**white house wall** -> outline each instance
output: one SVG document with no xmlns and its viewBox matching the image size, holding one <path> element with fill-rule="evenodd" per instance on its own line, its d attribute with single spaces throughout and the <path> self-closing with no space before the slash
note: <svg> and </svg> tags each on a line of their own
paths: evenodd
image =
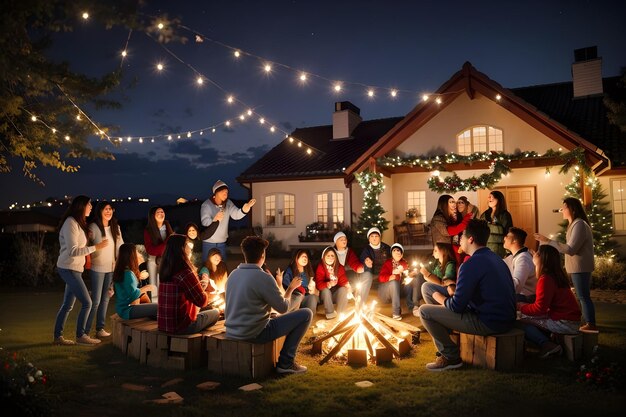
<svg viewBox="0 0 626 417">
<path fill-rule="evenodd" d="M 479 125 L 487 125 L 503 130 L 504 153 L 513 153 L 517 150 L 542 153 L 549 149 L 557 150 L 559 145 L 502 107 L 497 103 L 477 93 L 473 101 L 466 94 L 462 94 L 400 145 L 397 150 L 406 154 L 423 155 L 441 155 L 451 152 L 457 152 L 456 136 L 468 128 Z"/>
<path fill-rule="evenodd" d="M 326 192 L 344 192 L 344 221 L 349 224 L 350 216 L 349 191 L 344 184 L 343 179 L 321 179 L 315 180 L 281 181 L 257 183 L 252 183 L 252 197 L 258 200 L 252 209 L 252 226 L 262 225 L 264 234 L 272 233 L 286 246 L 299 243 L 298 234 L 305 233 L 307 225 L 315 221 L 315 194 Z M 265 196 L 276 193 L 291 194 L 295 195 L 295 226 L 265 226 L 264 221 Z"/>
</svg>

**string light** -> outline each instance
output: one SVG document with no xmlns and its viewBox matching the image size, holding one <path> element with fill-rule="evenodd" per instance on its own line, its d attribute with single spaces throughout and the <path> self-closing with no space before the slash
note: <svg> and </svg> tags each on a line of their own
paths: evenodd
<svg viewBox="0 0 626 417">
<path fill-rule="evenodd" d="M 303 72 L 303 73 L 300 74 L 299 78 L 301 82 L 305 82 L 307 79 L 307 74 Z"/>
<path fill-rule="evenodd" d="M 234 51 L 234 55 L 237 59 L 238 58 L 241 56 L 240 51 L 236 50 Z"/>
<path fill-rule="evenodd" d="M 84 12 L 82 13 L 82 17 L 84 20 L 88 20 L 89 18 L 89 14 L 88 12 Z"/>
<path fill-rule="evenodd" d="M 124 50 L 121 52 L 122 57 L 126 58 L 125 57 L 127 56 L 127 52 L 128 51 Z"/>
<path fill-rule="evenodd" d="M 159 30 L 162 30 L 164 28 L 164 24 L 162 23 L 158 23 L 158 24 L 157 26 Z"/>
<path fill-rule="evenodd" d="M 390 93 L 390 94 L 394 99 L 397 95 L 397 90 L 393 89 L 395 90 L 391 90 Z"/>
<path fill-rule="evenodd" d="M 198 77 L 197 80 L 196 79 L 198 85 L 202 85 L 204 81 L 203 81 L 202 77 Z"/>
<path fill-rule="evenodd" d="M 370 89 L 367 93 L 368 97 L 374 97 L 374 90 Z"/>
<path fill-rule="evenodd" d="M 162 71 L 164 68 L 164 67 L 162 63 L 158 63 L 156 67 L 158 71 Z"/>
<path fill-rule="evenodd" d="M 342 89 L 342 85 L 340 83 L 336 83 L 333 88 L 336 92 L 340 92 Z"/>
</svg>

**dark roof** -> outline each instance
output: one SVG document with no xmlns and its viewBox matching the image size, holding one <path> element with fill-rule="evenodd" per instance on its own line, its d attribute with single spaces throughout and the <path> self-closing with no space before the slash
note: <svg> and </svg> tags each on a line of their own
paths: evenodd
<svg viewBox="0 0 626 417">
<path fill-rule="evenodd" d="M 610 123 L 607 117 L 607 110 L 603 102 L 605 96 L 601 95 L 578 98 L 573 98 L 573 82 L 559 83 L 510 89 L 515 95 L 534 106 L 541 112 L 583 138 L 597 146 L 604 151 L 611 161 L 613 167 L 626 166 L 626 132 L 620 131 L 619 127 Z M 603 87 L 605 94 L 618 95 L 620 77 L 603 78 Z"/>
<path fill-rule="evenodd" d="M 404 117 L 396 117 L 361 122 L 354 130 L 350 139 L 332 140 L 333 130 L 332 125 L 295 129 L 291 135 L 295 139 L 293 143 L 286 139 L 272 149 L 248 168 L 236 179 L 240 182 L 305 177 L 341 177 L 344 169 L 352 163 Z M 306 145 L 312 147 L 313 152 L 310 156 L 306 152 Z M 303 141 L 303 147 L 297 147 L 297 140 Z"/>
</svg>

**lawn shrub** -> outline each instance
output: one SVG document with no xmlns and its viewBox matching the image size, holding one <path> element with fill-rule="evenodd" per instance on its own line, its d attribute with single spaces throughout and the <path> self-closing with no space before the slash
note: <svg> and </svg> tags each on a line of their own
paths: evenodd
<svg viewBox="0 0 626 417">
<path fill-rule="evenodd" d="M 13 286 L 26 286 L 33 287 L 41 285 L 49 285 L 54 282 L 57 276 L 55 269 L 59 251 L 59 245 L 57 241 L 53 239 L 45 239 L 45 235 L 29 234 L 15 234 L 10 250 L 12 254 L 2 265 L 2 284 Z"/>
<path fill-rule="evenodd" d="M 615 258 L 596 256 L 595 259 L 595 269 L 592 275 L 592 287 L 599 289 L 609 289 L 613 290 L 622 289 L 626 289 L 626 264 L 624 261 L 616 260 Z"/>
</svg>

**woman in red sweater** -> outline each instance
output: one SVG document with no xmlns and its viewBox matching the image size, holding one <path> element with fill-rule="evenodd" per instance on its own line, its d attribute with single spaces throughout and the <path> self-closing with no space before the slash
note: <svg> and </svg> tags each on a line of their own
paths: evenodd
<svg viewBox="0 0 626 417">
<path fill-rule="evenodd" d="M 349 283 L 343 266 L 339 263 L 337 254 L 334 248 L 328 247 L 322 251 L 322 260 L 318 265 L 315 274 L 315 282 L 317 290 L 319 291 L 321 300 L 324 305 L 326 318 L 328 320 L 335 318 L 345 310 L 347 304 L 349 288 Z M 333 302 L 337 302 L 337 310 L 334 309 Z"/>
<path fill-rule="evenodd" d="M 165 218 L 165 213 L 163 208 L 157 206 L 150 209 L 147 223 L 144 232 L 144 243 L 147 254 L 148 254 L 147 267 L 149 275 L 149 283 L 157 288 L 159 287 L 158 268 L 160 261 L 165 249 L 165 243 L 167 239 L 173 232 L 169 223 Z M 157 302 L 157 294 L 151 294 L 152 302 Z"/>
<path fill-rule="evenodd" d="M 541 245 L 533 257 L 538 279 L 536 290 L 536 301 L 532 304 L 518 303 L 518 308 L 521 313 L 519 323 L 525 333 L 526 339 L 540 346 L 540 358 L 544 359 L 552 355 L 559 355 L 563 348 L 549 339 L 549 333 L 564 334 L 574 334 L 578 332 L 581 316 L 581 312 L 577 302 L 571 290 L 567 276 L 561 265 L 561 260 L 558 250 L 548 245 Z"/>
</svg>

